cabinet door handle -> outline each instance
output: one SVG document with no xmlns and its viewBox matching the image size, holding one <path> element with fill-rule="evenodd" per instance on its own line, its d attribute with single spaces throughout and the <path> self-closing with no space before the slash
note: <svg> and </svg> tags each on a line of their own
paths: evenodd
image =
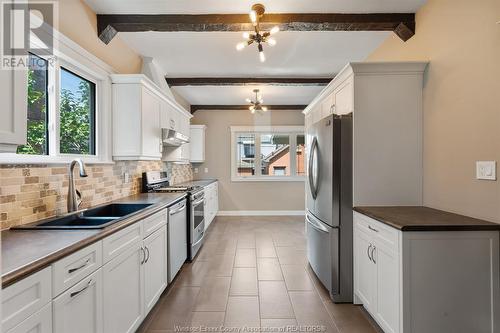
<svg viewBox="0 0 500 333">
<path fill-rule="evenodd" d="M 369 225 L 368 224 L 368 228 L 373 231 L 376 232 L 380 232 L 378 230 L 374 228 Z"/>
<path fill-rule="evenodd" d="M 373 255 L 374 255 L 374 250 L 375 252 L 376 248 L 377 247 L 373 246 L 371 252 L 371 259 L 375 265 L 376 263 L 376 262 Z"/>
<path fill-rule="evenodd" d="M 146 253 L 144 247 L 141 247 L 140 250 L 141 250 L 142 258 L 140 263 L 141 265 L 145 263 L 146 255 Z"/>
<path fill-rule="evenodd" d="M 149 260 L 150 256 L 150 252 L 148 247 L 146 246 L 145 245 L 145 249 L 147 252 L 147 257 L 145 259 L 144 263 L 147 263 Z"/>
<path fill-rule="evenodd" d="M 371 243 L 367 249 L 367 255 L 370 261 L 373 261 L 370 255 L 372 246 L 372 245 Z"/>
<path fill-rule="evenodd" d="M 69 269 L 68 272 L 70 274 L 81 269 L 85 267 L 89 264 L 90 260 L 90 258 L 88 258 L 81 266 Z"/>
<path fill-rule="evenodd" d="M 79 290 L 71 293 L 70 296 L 70 298 L 76 297 L 77 296 L 88 288 L 89 288 L 93 281 L 94 280 L 90 279 L 87 284 L 86 286 Z"/>
</svg>

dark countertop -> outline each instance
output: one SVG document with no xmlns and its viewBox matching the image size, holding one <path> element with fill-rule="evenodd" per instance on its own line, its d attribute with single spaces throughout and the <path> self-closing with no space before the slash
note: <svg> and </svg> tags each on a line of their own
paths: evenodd
<svg viewBox="0 0 500 333">
<path fill-rule="evenodd" d="M 103 229 L 91 230 L 6 230 L 1 232 L 2 289 L 25 277 L 50 265 L 56 261 L 112 234 L 152 214 L 173 204 L 186 196 L 186 193 L 146 193 L 127 197 L 112 202 L 125 203 L 152 203 L 153 205 L 146 208 L 125 219 Z"/>
<path fill-rule="evenodd" d="M 397 229 L 404 231 L 470 231 L 493 230 L 500 230 L 500 224 L 435 209 L 422 206 L 382 206 L 378 207 L 355 207 L 354 211 L 358 212 Z"/>
<path fill-rule="evenodd" d="M 219 181 L 216 179 L 204 179 L 200 180 L 194 180 L 186 182 L 178 183 L 174 185 L 178 186 L 200 186 L 204 187 L 209 185 L 213 183 Z"/>
</svg>

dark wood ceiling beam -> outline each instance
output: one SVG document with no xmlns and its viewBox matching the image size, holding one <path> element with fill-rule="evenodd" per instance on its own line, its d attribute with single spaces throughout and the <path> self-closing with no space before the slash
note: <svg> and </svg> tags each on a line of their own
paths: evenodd
<svg viewBox="0 0 500 333">
<path fill-rule="evenodd" d="M 104 43 L 108 44 L 118 32 L 137 32 L 152 31 L 175 32 L 187 31 L 196 32 L 223 31 L 249 31 L 254 30 L 247 14 L 209 14 L 199 15 L 165 14 L 156 15 L 100 14 L 97 18 L 97 24 L 98 36 Z M 277 24 L 282 31 L 394 31 L 404 42 L 415 34 L 415 13 L 399 13 L 345 14 L 333 13 L 291 14 L 265 14 L 260 22 L 262 30 L 268 30 Z"/>
<path fill-rule="evenodd" d="M 191 112 L 192 114 L 199 110 L 249 110 L 249 105 L 191 105 Z M 278 110 L 304 110 L 308 105 L 264 105 L 267 106 L 269 111 Z"/>
<path fill-rule="evenodd" d="M 246 86 L 257 85 L 280 86 L 326 86 L 333 78 L 245 78 L 223 77 L 209 78 L 205 77 L 185 78 L 177 78 L 167 77 L 166 80 L 170 87 L 179 86 Z"/>
</svg>

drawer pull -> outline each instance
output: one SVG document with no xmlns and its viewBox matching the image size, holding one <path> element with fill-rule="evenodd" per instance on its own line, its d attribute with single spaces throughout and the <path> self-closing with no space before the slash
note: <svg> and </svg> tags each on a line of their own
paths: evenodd
<svg viewBox="0 0 500 333">
<path fill-rule="evenodd" d="M 370 251 L 372 247 L 372 245 L 371 243 L 367 249 L 367 255 L 370 261 L 372 261 L 372 259 L 370 255 L 370 252 L 372 251 Z"/>
<path fill-rule="evenodd" d="M 78 291 L 74 292 L 73 291 L 70 295 L 71 298 L 75 297 L 84 291 L 92 284 L 93 281 L 94 280 L 90 279 L 85 287 L 84 287 Z"/>
<path fill-rule="evenodd" d="M 85 267 L 89 264 L 90 260 L 90 258 L 88 258 L 81 266 L 74 268 L 69 269 L 68 272 L 70 274 L 81 269 Z"/>
<path fill-rule="evenodd" d="M 378 230 L 374 228 L 369 225 L 368 224 L 368 228 L 373 231 L 376 232 L 380 232 Z"/>
</svg>

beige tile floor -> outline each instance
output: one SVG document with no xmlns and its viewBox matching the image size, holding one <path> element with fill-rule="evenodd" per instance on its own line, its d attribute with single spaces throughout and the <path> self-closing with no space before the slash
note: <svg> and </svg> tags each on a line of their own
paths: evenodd
<svg viewBox="0 0 500 333">
<path fill-rule="evenodd" d="M 199 254 L 193 263 L 186 263 L 171 286 L 165 292 L 138 331 L 150 333 L 173 332 L 178 327 L 195 332 L 201 332 L 195 328 L 204 328 L 206 332 L 239 332 L 230 328 L 246 328 L 249 333 L 255 328 L 262 328 L 262 332 L 301 332 L 293 329 L 302 326 L 318 327 L 322 332 L 381 332 L 361 307 L 348 304 L 335 304 L 330 300 L 327 292 L 317 279 L 307 263 L 303 217 L 217 217 L 207 234 L 206 241 Z"/>
</svg>

